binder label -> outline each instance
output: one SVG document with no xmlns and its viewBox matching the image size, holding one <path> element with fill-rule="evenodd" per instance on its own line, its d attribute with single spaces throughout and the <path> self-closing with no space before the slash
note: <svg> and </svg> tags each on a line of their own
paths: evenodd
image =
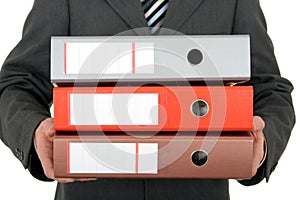
<svg viewBox="0 0 300 200">
<path fill-rule="evenodd" d="M 109 74 L 154 74 L 154 44 L 150 42 L 140 42 L 136 43 L 128 42 L 104 42 L 102 43 L 98 42 L 93 43 L 85 42 L 69 42 L 64 44 L 64 56 L 65 74 L 99 74 L 99 76 Z"/>
<path fill-rule="evenodd" d="M 102 174 L 111 173 L 123 173 L 146 174 L 158 174 L 158 143 L 68 143 L 68 173 L 104 173 Z"/>
<path fill-rule="evenodd" d="M 137 93 L 131 94 L 117 93 L 112 93 L 108 94 L 70 94 L 70 125 L 139 125 L 158 125 L 158 117 L 159 113 L 158 108 L 159 102 L 158 97 L 158 93 Z"/>
</svg>

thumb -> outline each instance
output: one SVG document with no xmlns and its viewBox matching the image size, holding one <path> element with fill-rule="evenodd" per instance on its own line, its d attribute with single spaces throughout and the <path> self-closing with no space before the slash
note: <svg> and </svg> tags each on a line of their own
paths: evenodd
<svg viewBox="0 0 300 200">
<path fill-rule="evenodd" d="M 252 132 L 258 132 L 263 130 L 265 126 L 265 122 L 263 120 L 260 116 L 254 116 L 253 121 L 253 127 Z"/>
<path fill-rule="evenodd" d="M 55 134 L 55 130 L 53 129 L 49 129 L 51 130 L 47 130 L 45 134 L 46 134 L 47 137 L 53 137 Z"/>
<path fill-rule="evenodd" d="M 42 122 L 42 127 L 43 125 L 45 135 L 48 137 L 53 137 L 55 133 L 54 124 L 53 118 L 48 118 Z"/>
</svg>

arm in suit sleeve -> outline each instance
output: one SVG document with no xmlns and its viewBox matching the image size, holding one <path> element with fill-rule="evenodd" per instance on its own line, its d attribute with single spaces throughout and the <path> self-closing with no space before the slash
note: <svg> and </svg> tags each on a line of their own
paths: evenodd
<svg viewBox="0 0 300 200">
<path fill-rule="evenodd" d="M 258 170 L 257 174 L 252 179 L 240 181 L 241 184 L 246 185 L 252 185 L 258 183 L 264 178 L 268 181 L 270 175 L 275 168 L 287 144 L 293 127 L 295 122 L 295 117 L 291 95 L 293 88 L 292 84 L 286 79 L 281 76 L 274 53 L 273 45 L 267 33 L 266 22 L 259 4 L 259 0 L 237 0 L 233 31 L 234 34 L 250 34 L 251 42 L 251 77 L 250 85 L 253 85 L 254 89 L 254 114 L 262 117 L 266 125 L 263 131 L 266 139 L 267 147 L 267 157 L 263 164 Z"/>
<path fill-rule="evenodd" d="M 50 116 L 49 108 L 52 101 L 52 86 L 50 82 L 50 70 L 49 66 L 50 62 L 50 37 L 53 35 L 67 35 L 69 31 L 69 24 L 68 5 L 66 0 L 35 0 L 32 9 L 27 18 L 24 27 L 21 41 L 18 44 L 12 51 L 3 64 L 0 75 L 0 108 L 1 112 L 0 121 L 0 136 L 2 141 L 12 150 L 14 154 L 22 163 L 25 168 L 28 168 L 32 175 L 41 180 L 48 180 L 44 174 L 39 160 L 33 146 L 33 135 L 39 123 Z"/>
</svg>

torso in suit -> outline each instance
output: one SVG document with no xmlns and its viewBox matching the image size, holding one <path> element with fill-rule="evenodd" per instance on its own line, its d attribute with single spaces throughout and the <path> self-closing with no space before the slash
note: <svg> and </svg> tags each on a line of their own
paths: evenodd
<svg viewBox="0 0 300 200">
<path fill-rule="evenodd" d="M 47 180 L 44 174 L 32 144 L 32 136 L 35 129 L 41 121 L 50 116 L 49 109 L 52 99 L 52 86 L 49 79 L 50 36 L 105 36 L 114 35 L 127 30 L 147 26 L 140 0 L 36 0 L 32 10 L 25 24 L 22 40 L 5 61 L 1 74 L 0 94 L 1 94 L 0 104 L 2 113 L 1 118 L 1 138 L 12 150 L 16 156 L 35 177 L 42 180 Z M 280 77 L 271 41 L 267 34 L 264 18 L 257 0 L 170 0 L 169 8 L 162 26 L 188 35 L 237 34 L 250 34 L 251 40 L 252 76 L 251 81 L 246 84 L 254 85 L 255 95 L 255 115 L 261 116 L 267 124 L 264 132 L 268 147 L 267 157 L 254 178 L 240 182 L 247 185 L 255 184 L 268 177 L 275 167 L 285 147 L 294 122 L 294 115 L 291 97 L 292 85 L 286 80 Z M 56 199 L 147 199 L 152 200 L 165 199 L 229 200 L 228 180 L 184 180 L 104 179 L 100 179 L 96 181 L 58 184 L 56 195 Z M 271 105 L 275 102 L 282 109 L 286 111 L 283 115 L 277 107 Z M 150 34 L 146 30 L 144 34 Z"/>
</svg>

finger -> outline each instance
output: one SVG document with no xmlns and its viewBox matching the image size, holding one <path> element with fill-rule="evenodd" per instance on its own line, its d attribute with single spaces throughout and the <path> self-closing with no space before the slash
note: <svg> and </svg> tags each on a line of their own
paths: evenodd
<svg viewBox="0 0 300 200">
<path fill-rule="evenodd" d="M 264 142 L 265 138 L 263 132 L 261 131 L 255 131 L 257 132 L 252 132 L 252 136 L 253 135 L 255 140 L 257 141 Z"/>
<path fill-rule="evenodd" d="M 79 182 L 94 181 L 98 179 L 94 178 L 56 178 L 55 180 L 61 183 L 68 183 L 75 182 L 79 181 Z"/>
<path fill-rule="evenodd" d="M 54 174 L 53 160 L 49 158 L 46 158 L 42 156 L 41 158 L 40 156 L 40 158 L 44 172 L 47 177 L 51 179 L 55 179 Z"/>
<path fill-rule="evenodd" d="M 260 116 L 254 116 L 253 119 L 253 128 L 252 132 L 262 131 L 264 129 L 265 125 L 264 121 L 263 120 Z"/>
<path fill-rule="evenodd" d="M 71 178 L 55 178 L 54 180 L 58 181 L 56 182 L 65 183 L 70 183 L 75 181 L 75 179 Z"/>
<path fill-rule="evenodd" d="M 95 181 L 98 179 L 96 178 L 76 178 L 75 181 L 83 182 L 90 181 Z"/>
<path fill-rule="evenodd" d="M 44 127 L 44 131 L 46 135 L 46 136 L 51 137 L 53 137 L 55 135 L 54 122 L 53 118 L 49 118 L 45 120 L 43 125 Z"/>
<path fill-rule="evenodd" d="M 45 133 L 46 138 L 45 136 L 45 138 L 49 143 L 53 144 L 54 137 L 56 133 L 56 131 L 54 130 L 50 130 L 46 132 Z M 52 146 L 51 147 L 52 149 Z"/>
<path fill-rule="evenodd" d="M 258 168 L 259 164 L 260 166 L 261 159 L 255 159 L 253 160 L 252 169 L 252 177 L 256 175 Z M 263 155 L 259 156 L 259 157 L 263 157 L 261 156 Z"/>
<path fill-rule="evenodd" d="M 53 126 L 54 122 L 52 118 L 48 118 L 46 119 L 43 121 L 42 121 L 40 125 L 43 127 L 43 131 L 45 131 Z"/>
<path fill-rule="evenodd" d="M 53 138 L 56 132 L 54 129 L 50 129 L 46 131 L 45 134 L 48 138 Z"/>
<path fill-rule="evenodd" d="M 257 133 L 253 133 L 258 136 L 257 137 L 254 141 L 253 149 L 253 153 L 252 170 L 252 176 L 254 176 L 257 172 L 257 170 L 259 166 L 263 159 L 264 155 L 264 138 L 262 133 L 256 132 Z"/>
<path fill-rule="evenodd" d="M 53 157 L 52 143 L 50 142 L 44 141 L 46 142 L 42 142 L 40 148 L 38 148 L 38 156 L 41 162 L 42 166 L 44 170 L 45 175 L 49 178 L 54 179 L 54 174 Z"/>
</svg>

